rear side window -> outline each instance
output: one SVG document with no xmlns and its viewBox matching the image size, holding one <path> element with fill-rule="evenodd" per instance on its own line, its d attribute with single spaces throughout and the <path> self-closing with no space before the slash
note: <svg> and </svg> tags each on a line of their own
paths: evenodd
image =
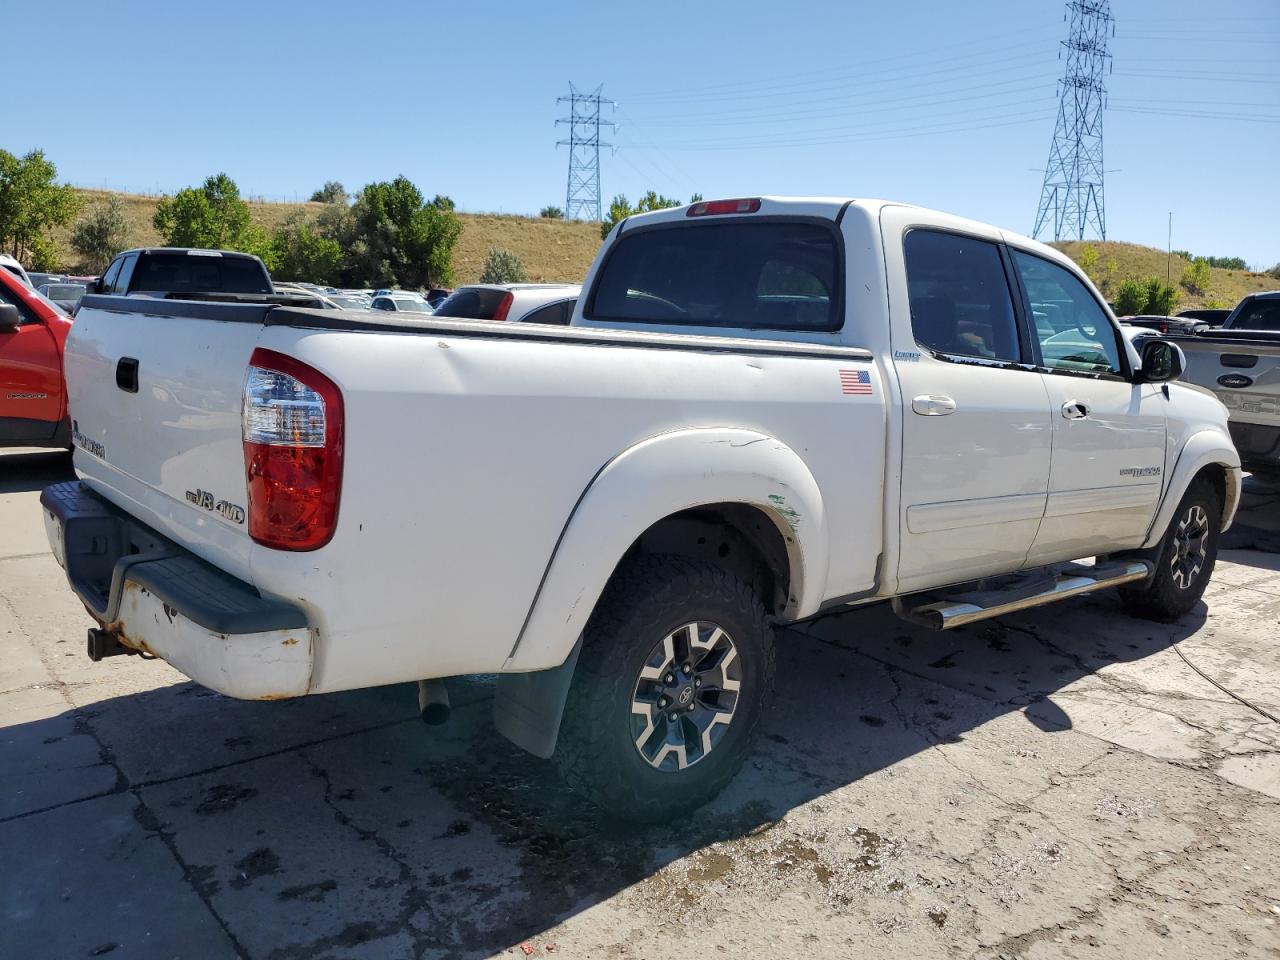
<svg viewBox="0 0 1280 960">
<path fill-rule="evenodd" d="M 109 267 L 101 279 L 100 286 L 101 293 L 107 294 L 115 292 L 113 288 L 122 266 L 124 259 L 123 257 L 114 261 Z"/>
<path fill-rule="evenodd" d="M 138 258 L 138 254 L 129 254 L 122 260 L 120 271 L 117 278 L 114 283 L 114 292 L 127 294 Z"/>
<path fill-rule="evenodd" d="M 464 288 L 458 290 L 443 301 L 435 310 L 435 316 L 487 320 L 492 319 L 507 295 L 506 291 L 499 289 L 477 288 Z"/>
<path fill-rule="evenodd" d="M 181 254 L 149 254 L 142 257 L 135 270 L 131 288 L 138 291 L 183 292 L 269 293 L 273 290 L 263 268 L 257 260 L 234 257 Z"/>
<path fill-rule="evenodd" d="M 567 325 L 571 316 L 576 300 L 568 300 L 554 303 L 538 308 L 521 318 L 520 322 L 556 325 Z"/>
<path fill-rule="evenodd" d="M 957 234 L 918 229 L 906 233 L 904 244 L 912 328 L 916 343 L 937 353 L 1018 362 L 1020 355 L 1013 301 L 997 244 Z"/>
<path fill-rule="evenodd" d="M 585 312 L 589 320 L 755 329 L 828 331 L 840 328 L 840 259 L 837 238 L 833 226 L 807 222 L 738 220 L 724 223 L 660 227 L 623 235 L 606 259 Z"/>
</svg>

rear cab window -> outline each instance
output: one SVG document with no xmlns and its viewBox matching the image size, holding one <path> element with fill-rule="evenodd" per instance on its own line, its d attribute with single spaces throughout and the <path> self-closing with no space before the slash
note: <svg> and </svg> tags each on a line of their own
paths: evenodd
<svg viewBox="0 0 1280 960">
<path fill-rule="evenodd" d="M 156 291 L 179 293 L 215 292 L 257 294 L 274 292 L 268 276 L 261 262 L 252 258 L 181 252 L 157 253 L 142 254 L 137 263 L 129 289 L 137 291 Z"/>
<path fill-rule="evenodd" d="M 706 223 L 673 223 L 624 231 L 606 257 L 584 309 L 584 318 L 593 321 L 788 331 L 836 331 L 842 326 L 842 248 L 835 223 L 781 218 Z"/>
</svg>

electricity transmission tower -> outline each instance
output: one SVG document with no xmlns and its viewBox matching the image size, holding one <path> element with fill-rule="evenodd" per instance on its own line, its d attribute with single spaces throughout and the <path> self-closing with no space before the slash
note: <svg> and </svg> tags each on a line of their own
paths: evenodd
<svg viewBox="0 0 1280 960">
<path fill-rule="evenodd" d="M 1106 239 L 1103 155 L 1103 110 L 1106 104 L 1105 77 L 1112 66 L 1107 40 L 1115 35 L 1109 0 L 1070 0 L 1064 19 L 1070 22 L 1069 38 L 1061 44 L 1066 52 L 1066 68 L 1059 84 L 1060 104 L 1033 233 L 1037 239 L 1051 222 L 1052 239 L 1083 239 L 1091 226 L 1101 239 Z"/>
<path fill-rule="evenodd" d="M 600 179 L 600 148 L 612 146 L 601 141 L 601 128 L 617 126 L 611 121 L 601 119 L 601 111 L 603 104 L 616 109 L 616 103 L 601 96 L 602 84 L 590 93 L 582 93 L 570 82 L 570 95 L 557 98 L 557 103 L 569 103 L 569 116 L 556 120 L 557 125 L 566 124 L 570 130 L 568 139 L 558 141 L 557 145 L 569 146 L 569 162 L 565 214 L 566 219 L 588 218 L 598 221 L 602 219 Z"/>
</svg>

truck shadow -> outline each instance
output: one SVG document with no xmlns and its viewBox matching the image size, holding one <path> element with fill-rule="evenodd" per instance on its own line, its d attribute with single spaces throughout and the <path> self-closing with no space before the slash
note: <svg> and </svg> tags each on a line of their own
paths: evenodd
<svg viewBox="0 0 1280 960">
<path fill-rule="evenodd" d="M 8 493 L 38 491 L 49 485 L 75 478 L 71 456 L 67 451 L 57 450 L 30 452 L 25 450 L 18 452 L 0 450 L 0 494 Z"/>
<path fill-rule="evenodd" d="M 97 805 L 124 794 L 135 806 L 135 833 L 165 841 L 191 887 L 247 956 L 274 958 L 362 955 L 487 956 L 530 941 L 541 954 L 543 934 L 560 921 L 616 897 L 651 895 L 687 907 L 703 895 L 702 887 L 665 880 L 664 867 L 723 841 L 734 843 L 734 858 L 778 857 L 769 834 L 788 812 L 1013 712 L 1042 730 L 1066 730 L 1072 719 L 1050 695 L 1112 663 L 1140 660 L 1195 632 L 1204 622 L 1204 605 L 1175 625 L 1158 626 L 1127 619 L 1112 596 L 1065 601 L 1051 615 L 1039 610 L 938 635 L 900 623 L 883 607 L 853 611 L 779 631 L 778 690 L 758 747 L 728 791 L 706 808 L 673 824 L 644 828 L 619 823 L 564 790 L 551 765 L 522 754 L 494 732 L 488 717 L 493 685 L 483 680 L 454 683 L 455 714 L 446 727 L 424 729 L 416 717 L 413 688 L 402 686 L 273 703 L 238 703 L 185 682 L 88 704 L 85 708 L 7 729 L 2 755 L 11 783 L 31 785 L 25 800 L 10 796 L 8 829 L 21 828 L 34 856 L 51 867 L 0 880 L 0 903 L 17 890 L 38 904 L 41 924 L 75 930 L 77 901 L 128 896 L 124 866 L 97 869 L 98 887 L 58 896 L 78 881 L 53 868 L 75 862 Z M 133 935 L 123 923 L 119 932 L 98 928 L 66 943 L 80 952 Z M 0 942 L 22 943 L 32 919 L 10 918 Z M 45 785 L 60 783 L 83 799 L 40 798 L 35 778 Z M 790 850 L 784 870 L 817 869 L 802 850 Z M 699 870 L 732 870 L 732 862 L 712 857 Z M 941 807 L 921 814 L 945 822 L 952 814 Z M 122 871 L 117 883 L 102 883 L 103 869 Z M 149 901 L 145 910 L 165 911 L 164 901 Z M 168 669 L 132 662 L 130 669 Z"/>
</svg>

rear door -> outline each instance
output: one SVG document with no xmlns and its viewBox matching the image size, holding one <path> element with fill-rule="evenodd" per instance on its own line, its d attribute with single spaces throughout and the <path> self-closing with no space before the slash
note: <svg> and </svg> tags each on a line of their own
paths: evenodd
<svg viewBox="0 0 1280 960">
<path fill-rule="evenodd" d="M 914 226 L 910 209 L 886 208 L 882 217 L 890 290 L 893 348 L 903 405 L 902 483 L 898 588 L 906 592 L 1021 568 L 1035 537 L 1045 506 L 1050 467 L 1052 427 L 1044 381 L 1030 361 L 1028 338 L 1020 331 L 1009 270 L 997 231 L 960 233 Z"/>
<path fill-rule="evenodd" d="M 0 333 L 0 440 L 20 440 L 43 441 L 52 438 L 61 417 L 62 405 L 62 380 L 61 359 L 55 338 L 33 306 L 22 291 L 26 288 L 16 276 L 5 272 L 0 279 L 0 303 L 17 306 L 22 322 L 16 331 Z"/>
<path fill-rule="evenodd" d="M 1165 457 L 1167 400 L 1161 385 L 1133 383 L 1119 331 L 1100 302 L 1075 274 L 1061 265 L 1014 247 L 1010 252 L 1036 334 L 1034 343 L 1049 397 L 1053 427 L 1053 461 L 1045 515 L 1029 559 L 1033 564 L 1069 559 L 1135 546 L 1144 539 L 1162 491 Z"/>
</svg>

